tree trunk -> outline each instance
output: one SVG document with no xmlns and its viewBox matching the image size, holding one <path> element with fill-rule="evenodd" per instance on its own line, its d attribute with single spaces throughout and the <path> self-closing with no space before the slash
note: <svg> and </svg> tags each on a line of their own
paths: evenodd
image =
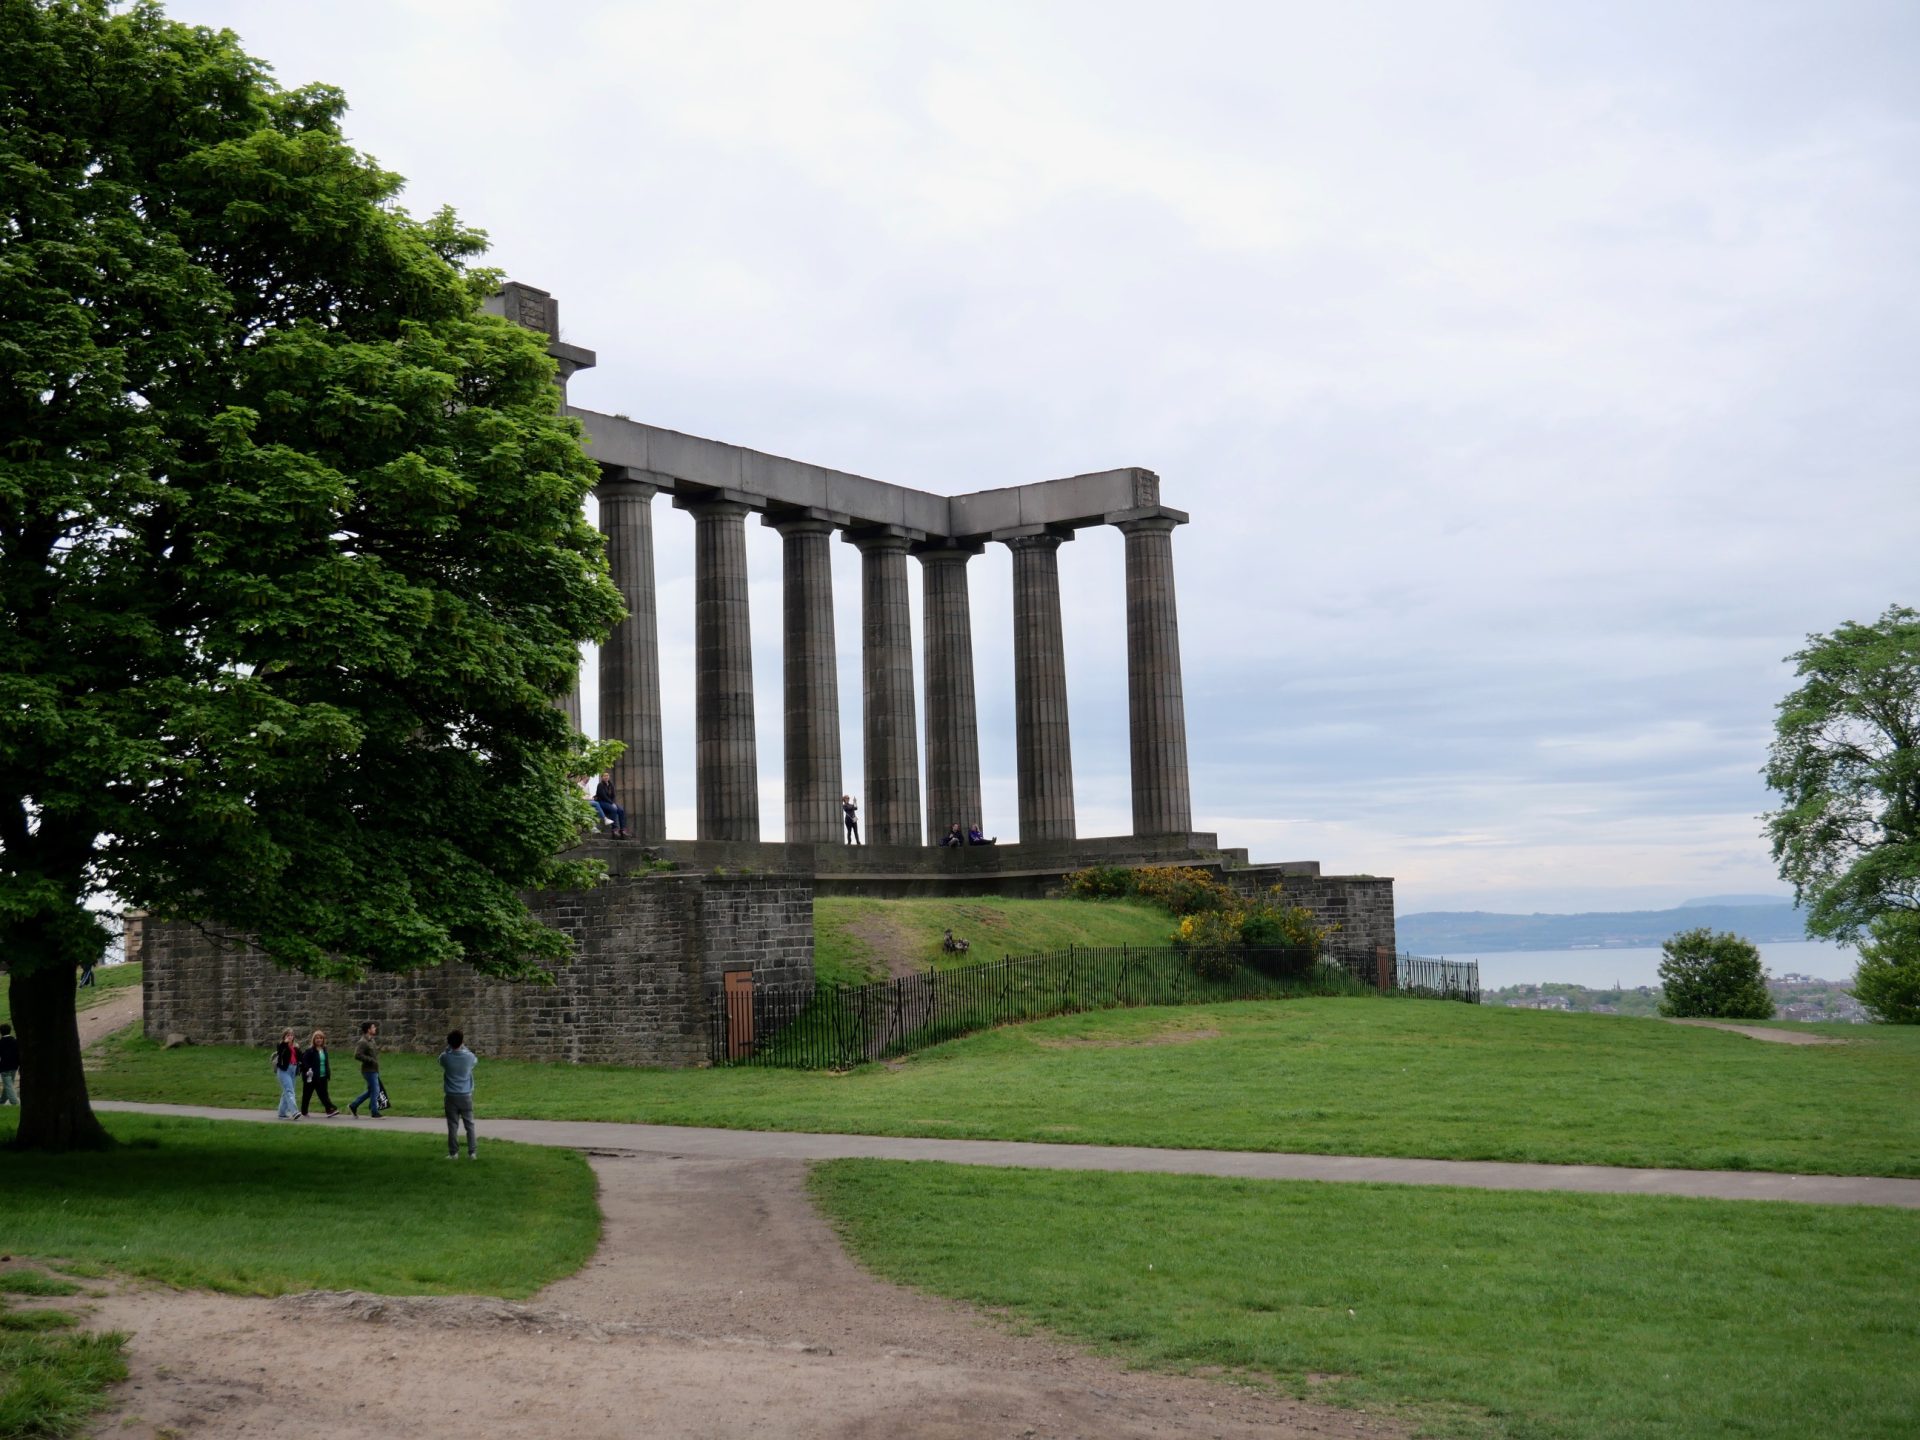
<svg viewBox="0 0 1920 1440">
<path fill-rule="evenodd" d="M 21 1046 L 20 1095 L 20 1123 L 12 1148 L 58 1151 L 105 1148 L 112 1142 L 92 1112 L 83 1071 L 76 1017 L 76 976 L 73 964 L 41 964 L 10 976 L 11 1019 Z"/>
</svg>

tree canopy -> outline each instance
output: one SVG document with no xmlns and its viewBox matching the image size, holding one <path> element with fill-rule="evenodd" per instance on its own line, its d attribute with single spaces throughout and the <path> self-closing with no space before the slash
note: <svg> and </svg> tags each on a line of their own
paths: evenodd
<svg viewBox="0 0 1920 1440">
<path fill-rule="evenodd" d="M 579 643 L 602 636 L 621 612 L 581 502 L 596 475 L 559 403 L 543 338 L 480 311 L 498 276 L 475 266 L 485 238 L 445 211 L 421 220 L 396 205 L 402 182 L 342 139 L 343 95 L 325 85 L 282 90 L 231 34 L 173 23 L 152 3 L 114 14 L 102 0 L 0 0 L 0 587 L 9 624 L 0 633 L 0 934 L 23 1051 L 22 1144 L 97 1144 L 72 1029 L 74 963 L 100 953 L 105 935 L 86 902 L 105 892 L 151 912 L 253 936 L 276 961 L 338 977 L 461 960 L 505 977 L 529 975 L 568 946 L 528 914 L 516 892 L 589 878 L 556 857 L 577 833 L 582 743 L 551 702 L 573 683 Z"/>
<path fill-rule="evenodd" d="M 1757 947 L 1743 937 L 1702 927 L 1680 932 L 1662 944 L 1663 955 L 1658 968 L 1662 985 L 1661 1014 L 1672 1017 L 1738 1019 L 1770 1019 L 1776 1014 Z"/>
<path fill-rule="evenodd" d="M 1781 808 L 1765 816 L 1776 862 L 1806 910 L 1810 933 L 1852 943 L 1882 915 L 1920 911 L 1920 613 L 1895 605 L 1871 625 L 1847 622 L 1828 635 L 1814 635 L 1791 657 L 1801 684 L 1781 701 L 1765 779 L 1782 798 Z"/>
</svg>

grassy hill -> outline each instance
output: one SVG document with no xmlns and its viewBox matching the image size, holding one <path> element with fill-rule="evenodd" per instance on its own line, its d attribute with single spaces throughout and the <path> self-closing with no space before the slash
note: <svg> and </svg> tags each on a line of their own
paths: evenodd
<svg viewBox="0 0 1920 1440">
<path fill-rule="evenodd" d="M 884 900 L 825 896 L 815 901 L 815 965 L 820 981 L 855 984 L 896 974 L 1082 945 L 1097 946 L 1158 946 L 1166 944 L 1175 924 L 1164 911 L 1138 902 L 1058 899 L 1030 900 L 985 897 Z M 973 947 L 964 959 L 942 951 L 943 932 L 949 927 Z"/>
</svg>

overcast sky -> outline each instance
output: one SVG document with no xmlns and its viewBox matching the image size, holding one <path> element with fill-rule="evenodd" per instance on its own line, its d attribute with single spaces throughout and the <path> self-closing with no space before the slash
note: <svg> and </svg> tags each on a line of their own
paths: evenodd
<svg viewBox="0 0 1920 1440">
<path fill-rule="evenodd" d="M 408 179 L 413 209 L 450 204 L 493 236 L 495 264 L 559 297 L 566 336 L 600 357 L 572 386 L 575 403 L 944 494 L 1138 464 L 1193 521 L 1175 535 L 1196 824 L 1261 857 L 1397 877 L 1399 908 L 1580 909 L 1666 904 L 1698 894 L 1778 891 L 1757 817 L 1769 803 L 1757 771 L 1802 637 L 1920 598 L 1920 8 L 1910 3 L 1551 4 L 682 3 L 174 0 L 177 18 L 235 28 L 287 85 L 322 79 L 348 92 L 352 140 Z M 1087 530 L 1061 552 L 1079 827 L 1086 836 L 1130 828 L 1120 536 Z M 998 546 L 971 566 L 988 830 L 1015 832 L 1008 555 Z M 671 831 L 692 833 L 691 521 L 656 501 Z M 763 834 L 780 833 L 779 544 L 751 527 Z M 846 786 L 860 793 L 857 554 L 836 547 Z"/>
</svg>

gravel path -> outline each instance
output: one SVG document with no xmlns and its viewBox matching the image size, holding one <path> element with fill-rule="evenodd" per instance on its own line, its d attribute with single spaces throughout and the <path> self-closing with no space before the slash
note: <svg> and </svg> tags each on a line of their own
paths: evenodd
<svg viewBox="0 0 1920 1440">
<path fill-rule="evenodd" d="M 264 1300 L 91 1283 L 94 1324 L 129 1330 L 130 1380 L 93 1432 L 99 1437 L 247 1437 L 251 1440 L 390 1440 L 397 1436 L 498 1440 L 555 1435 L 570 1440 L 703 1440 L 739 1436 L 1049 1440 L 1136 1440 L 1213 1437 L 1229 1440 L 1358 1440 L 1406 1433 L 1390 1422 L 1211 1380 L 1131 1371 L 1051 1339 L 1020 1335 L 973 1310 L 885 1284 L 855 1266 L 807 1199 L 801 1162 L 596 1155 L 605 1229 L 600 1250 L 586 1268 L 522 1305 L 481 1297 L 389 1297 L 331 1292 Z"/>
<path fill-rule="evenodd" d="M 1843 1038 L 1804 1031 L 1783 1030 L 1761 1026 L 1703 1019 L 1661 1017 L 1674 1024 L 1727 1031 L 1760 1041 L 1792 1045 L 1839 1045 L 1847 1043 Z"/>
<path fill-rule="evenodd" d="M 482 1108 L 479 1124 L 482 1137 L 611 1153 L 762 1162 L 863 1158 L 940 1161 L 986 1166 L 1195 1174 L 1248 1178 L 1462 1186 L 1469 1188 L 1654 1195 L 1920 1208 L 1920 1179 L 1459 1161 L 778 1132 L 611 1123 L 489 1119 Z M 98 1110 L 230 1120 L 275 1121 L 272 1110 L 232 1110 L 125 1102 L 95 1102 Z M 445 1136 L 442 1119 L 389 1114 L 378 1122 L 345 1118 L 324 1124 L 376 1124 L 392 1129 Z"/>
</svg>

